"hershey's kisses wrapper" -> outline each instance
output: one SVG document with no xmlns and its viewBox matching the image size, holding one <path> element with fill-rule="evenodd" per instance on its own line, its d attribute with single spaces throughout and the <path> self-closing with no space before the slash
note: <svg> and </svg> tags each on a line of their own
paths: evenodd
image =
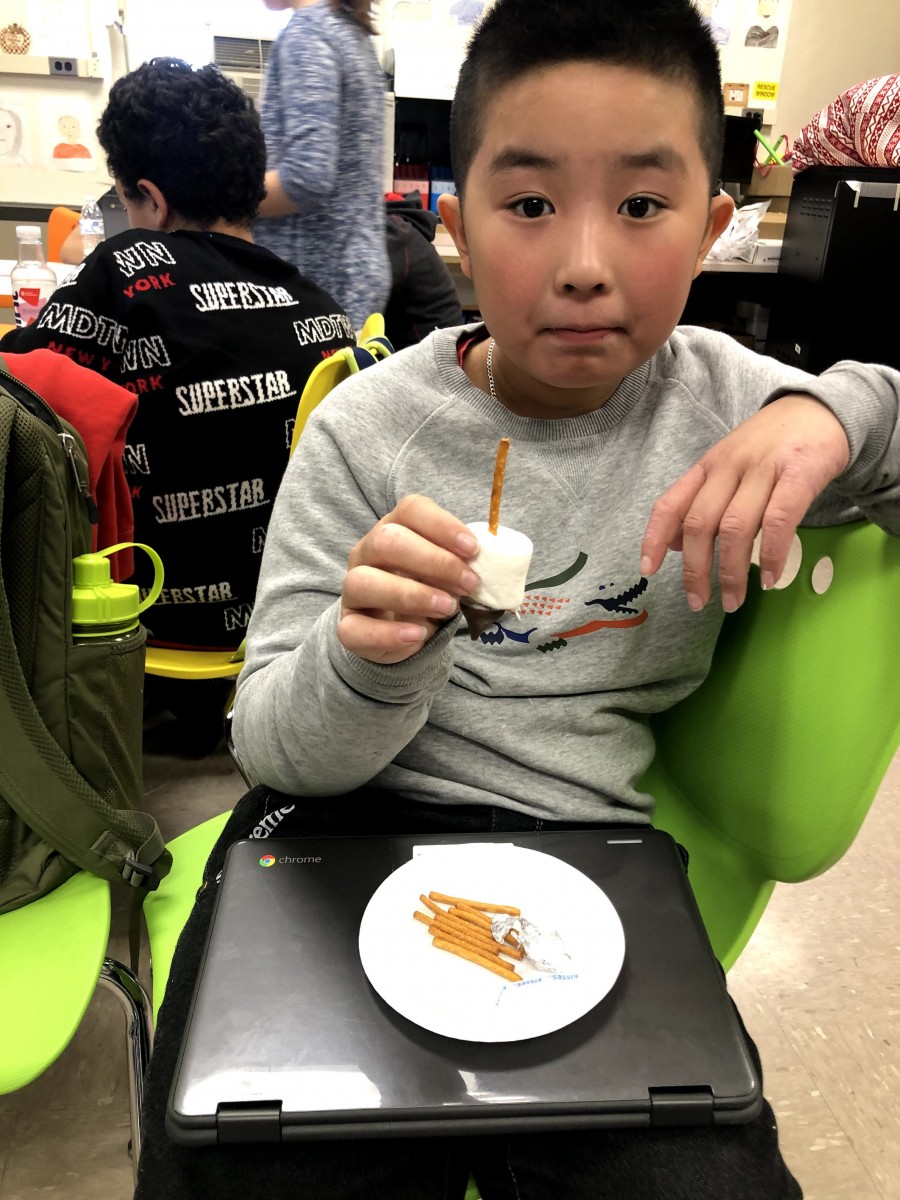
<svg viewBox="0 0 900 1200">
<path fill-rule="evenodd" d="M 525 917 L 500 914 L 491 917 L 492 936 L 497 941 L 502 943 L 508 933 L 514 933 L 528 961 L 539 970 L 551 972 L 563 969 L 567 961 L 571 961 L 571 957 L 566 950 L 563 940 L 557 931 L 541 930 Z"/>
</svg>

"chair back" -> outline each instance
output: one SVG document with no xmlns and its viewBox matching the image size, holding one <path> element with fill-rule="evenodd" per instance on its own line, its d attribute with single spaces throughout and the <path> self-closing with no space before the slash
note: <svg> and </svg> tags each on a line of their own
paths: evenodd
<svg viewBox="0 0 900 1200">
<path fill-rule="evenodd" d="M 713 946 L 726 968 L 734 962 L 756 926 L 776 881 L 795 882 L 821 874 L 845 853 L 859 829 L 900 741 L 900 541 L 868 523 L 799 531 L 803 554 L 799 572 L 791 586 L 763 593 L 753 579 L 745 606 L 725 619 L 708 678 L 693 695 L 652 721 L 658 753 L 642 785 L 656 796 L 656 824 L 672 833 L 691 853 L 690 878 Z"/>
<path fill-rule="evenodd" d="M 387 356 L 393 352 L 392 344 L 384 337 L 384 319 L 376 312 L 367 319 L 356 347 L 346 347 L 319 363 L 308 377 L 299 401 L 294 421 L 289 457 L 294 451 L 311 413 L 326 395 L 342 380 Z M 145 673 L 169 678 L 190 679 L 236 678 L 242 668 L 244 657 L 244 641 L 235 651 L 211 651 L 199 649 L 173 649 L 151 646 L 146 648 Z"/>
<path fill-rule="evenodd" d="M 59 262 L 63 243 L 80 221 L 80 212 L 63 206 L 57 206 L 52 209 L 48 218 L 47 237 L 47 257 L 49 262 Z"/>
</svg>

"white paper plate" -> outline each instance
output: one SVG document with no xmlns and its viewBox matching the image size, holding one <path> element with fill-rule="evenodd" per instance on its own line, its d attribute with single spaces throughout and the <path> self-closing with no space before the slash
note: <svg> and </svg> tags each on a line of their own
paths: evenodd
<svg viewBox="0 0 900 1200">
<path fill-rule="evenodd" d="M 610 991 L 620 972 L 625 952 L 624 930 L 615 909 L 602 890 L 578 870 L 551 855 L 507 844 L 479 844 L 417 848 L 417 856 L 393 872 L 372 895 L 360 924 L 359 949 L 362 966 L 374 990 L 398 1013 L 431 1032 L 469 1041 L 496 1042 L 527 1039 L 560 1029 L 586 1014 Z M 558 931 L 569 957 L 556 972 L 539 971 L 525 960 L 515 967 L 523 982 L 508 982 L 481 967 L 434 947 L 427 927 L 412 917 L 416 909 L 424 910 L 418 898 L 431 890 L 484 902 L 515 906 L 543 932 Z"/>
</svg>

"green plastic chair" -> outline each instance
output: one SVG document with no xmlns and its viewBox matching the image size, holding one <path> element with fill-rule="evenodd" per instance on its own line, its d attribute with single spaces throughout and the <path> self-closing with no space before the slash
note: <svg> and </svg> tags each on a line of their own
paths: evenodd
<svg viewBox="0 0 900 1200">
<path fill-rule="evenodd" d="M 0 1096 L 21 1089 L 43 1074 L 62 1054 L 76 1032 L 98 984 L 113 993 L 125 1012 L 133 1158 L 136 1169 L 141 1137 L 140 1116 L 144 1075 L 153 1037 L 149 1000 L 136 976 L 124 965 L 106 956 L 111 913 L 109 883 L 82 870 L 42 898 L 0 917 Z"/>
<path fill-rule="evenodd" d="M 713 949 L 726 970 L 733 965 L 755 929 L 777 881 L 798 882 L 824 872 L 846 852 L 859 829 L 900 742 L 900 541 L 861 521 L 850 526 L 800 530 L 803 556 L 797 577 L 788 588 L 762 593 L 754 568 L 747 603 L 725 620 L 709 676 L 691 697 L 651 722 L 657 739 L 657 757 L 642 783 L 657 799 L 655 824 L 669 831 L 690 853 L 689 876 Z M 177 938 L 189 914 L 209 852 L 229 816 L 222 813 L 171 842 L 174 869 L 144 904 L 152 951 L 154 1007 L 159 1011 Z M 829 574 L 833 568 L 832 584 L 820 595 L 813 585 Z M 477 1200 L 478 1192 L 471 1183 L 466 1200 Z"/>
<path fill-rule="evenodd" d="M 656 797 L 655 824 L 671 833 L 690 853 L 689 877 L 713 948 L 726 971 L 734 964 L 754 930 L 777 882 L 799 882 L 820 875 L 843 856 L 858 832 L 900 742 L 900 540 L 865 522 L 847 526 L 799 531 L 804 555 L 795 581 L 784 589 L 762 593 L 752 576 L 749 601 L 725 621 L 708 678 L 692 696 L 653 721 L 658 753 L 643 783 Z M 833 581 L 821 595 L 814 588 L 825 580 L 833 569 Z"/>
</svg>

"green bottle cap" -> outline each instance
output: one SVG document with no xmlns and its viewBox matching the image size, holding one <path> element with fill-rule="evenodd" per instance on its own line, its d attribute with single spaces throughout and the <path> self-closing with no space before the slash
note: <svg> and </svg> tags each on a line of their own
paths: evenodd
<svg viewBox="0 0 900 1200">
<path fill-rule="evenodd" d="M 82 636 L 103 636 L 112 632 L 121 633 L 137 628 L 139 621 L 140 602 L 138 585 L 117 583 L 111 580 L 109 559 L 105 554 L 89 553 L 73 558 L 72 624 Z"/>
<path fill-rule="evenodd" d="M 139 625 L 139 614 L 155 602 L 161 591 L 164 579 L 163 563 L 154 549 L 144 543 L 126 542 L 111 546 L 97 553 L 87 553 L 72 559 L 73 569 L 72 618 L 73 635 L 82 638 L 117 636 L 137 629 Z M 112 582 L 108 559 L 113 553 L 132 547 L 143 550 L 150 558 L 154 568 L 154 581 L 143 601 L 139 600 L 138 585 Z"/>
</svg>

